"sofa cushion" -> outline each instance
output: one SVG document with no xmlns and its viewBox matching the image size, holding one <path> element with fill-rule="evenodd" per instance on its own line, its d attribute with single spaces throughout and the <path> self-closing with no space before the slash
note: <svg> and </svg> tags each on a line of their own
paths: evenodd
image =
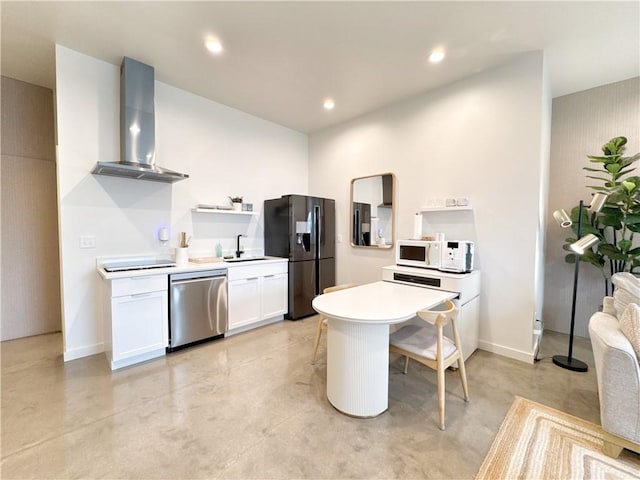
<svg viewBox="0 0 640 480">
<path fill-rule="evenodd" d="M 640 306 L 634 303 L 629 303 L 627 307 L 619 318 L 619 328 L 627 338 L 631 344 L 638 358 L 640 358 Z"/>
<path fill-rule="evenodd" d="M 618 319 L 622 315 L 629 303 L 633 303 L 640 304 L 640 278 L 636 277 L 632 274 L 627 272 L 621 272 L 613 275 L 611 280 L 615 288 L 613 295 L 616 312 Z"/>
</svg>

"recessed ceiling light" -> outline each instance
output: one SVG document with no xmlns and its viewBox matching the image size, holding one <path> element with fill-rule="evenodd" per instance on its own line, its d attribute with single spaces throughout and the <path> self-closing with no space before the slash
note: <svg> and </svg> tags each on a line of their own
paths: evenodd
<svg viewBox="0 0 640 480">
<path fill-rule="evenodd" d="M 444 59 L 445 55 L 444 51 L 440 50 L 435 50 L 430 54 L 429 59 L 430 63 L 438 63 L 442 61 Z"/>
<path fill-rule="evenodd" d="M 333 99 L 329 98 L 327 100 L 326 98 L 323 104 L 323 105 L 326 110 L 333 110 L 335 106 L 335 103 Z"/>
<path fill-rule="evenodd" d="M 205 42 L 206 47 L 211 53 L 218 54 L 222 53 L 223 49 L 221 42 L 216 38 L 208 38 Z"/>
</svg>

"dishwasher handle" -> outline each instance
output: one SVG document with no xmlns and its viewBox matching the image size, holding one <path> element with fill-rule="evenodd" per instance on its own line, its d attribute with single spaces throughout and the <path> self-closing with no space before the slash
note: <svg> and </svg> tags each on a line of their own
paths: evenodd
<svg viewBox="0 0 640 480">
<path fill-rule="evenodd" d="M 196 283 L 200 282 L 207 281 L 213 278 L 219 278 L 217 277 L 205 277 L 201 278 L 184 280 L 178 280 L 180 281 L 175 280 L 172 280 L 171 283 L 173 285 L 179 285 L 192 283 Z"/>
<path fill-rule="evenodd" d="M 211 270 L 196 272 L 190 272 L 173 274 L 169 276 L 171 285 L 172 284 L 189 283 L 195 281 L 201 281 L 209 278 L 222 277 L 226 277 L 227 273 L 227 269 L 218 269 L 216 270 Z"/>
</svg>

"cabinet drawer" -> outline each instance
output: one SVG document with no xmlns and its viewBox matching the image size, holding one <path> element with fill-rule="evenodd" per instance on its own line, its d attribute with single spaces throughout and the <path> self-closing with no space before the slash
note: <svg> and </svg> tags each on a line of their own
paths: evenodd
<svg viewBox="0 0 640 480">
<path fill-rule="evenodd" d="M 154 276 L 145 276 L 116 279 L 111 281 L 111 298 L 133 295 L 143 293 L 162 291 L 167 291 L 168 287 L 168 279 L 167 275 L 158 275 Z"/>
<path fill-rule="evenodd" d="M 164 349 L 168 344 L 168 293 L 164 292 L 153 292 L 126 297 L 114 298 L 112 302 L 113 323 L 112 340 L 112 354 L 114 362 L 144 354 L 150 352 Z"/>
<path fill-rule="evenodd" d="M 270 275 L 276 275 L 282 273 L 287 273 L 287 262 L 277 262 L 279 263 L 259 264 L 236 266 L 234 266 L 228 269 L 228 280 L 230 281 L 258 277 L 262 277 Z"/>
</svg>

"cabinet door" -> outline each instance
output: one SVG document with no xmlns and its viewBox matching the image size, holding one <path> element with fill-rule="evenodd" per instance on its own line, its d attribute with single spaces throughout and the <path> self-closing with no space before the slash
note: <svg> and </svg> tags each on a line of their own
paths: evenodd
<svg viewBox="0 0 640 480">
<path fill-rule="evenodd" d="M 245 325 L 256 322 L 260 320 L 260 285 L 258 276 L 246 279 L 233 281 L 228 282 L 228 318 L 229 330 Z"/>
<path fill-rule="evenodd" d="M 268 275 L 262 278 L 262 318 L 266 319 L 287 313 L 288 305 L 287 297 L 288 279 L 287 274 L 278 274 L 274 275 Z"/>
<path fill-rule="evenodd" d="M 459 314 L 459 321 L 463 355 L 465 360 L 478 348 L 479 338 L 479 301 L 480 297 L 478 296 L 471 300 L 462 307 Z"/>
<path fill-rule="evenodd" d="M 168 345 L 168 296 L 166 291 L 162 291 L 112 298 L 112 349 L 113 361 L 119 360 L 164 348 Z"/>
</svg>

